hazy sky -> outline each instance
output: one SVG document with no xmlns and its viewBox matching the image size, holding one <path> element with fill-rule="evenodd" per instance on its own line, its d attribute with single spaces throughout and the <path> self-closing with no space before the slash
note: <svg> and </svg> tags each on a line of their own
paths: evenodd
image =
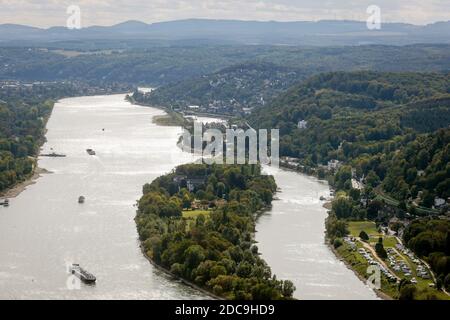
<svg viewBox="0 0 450 320">
<path fill-rule="evenodd" d="M 378 5 L 381 9 L 383 22 L 405 22 L 417 24 L 424 24 L 437 21 L 450 20 L 450 0 L 303 0 L 156 0 L 19 0 L 0 0 L 0 23 L 14 23 L 45 27 L 57 25 L 65 25 L 68 17 L 66 10 L 69 5 L 77 5 L 81 8 L 82 26 L 99 25 L 110 25 L 129 20 L 138 20 L 149 23 L 153 22 L 191 18 L 235 19 L 246 20 L 277 20 L 281 21 L 304 20 L 341 19 L 366 20 L 367 16 L 366 10 L 369 5 Z"/>
</svg>

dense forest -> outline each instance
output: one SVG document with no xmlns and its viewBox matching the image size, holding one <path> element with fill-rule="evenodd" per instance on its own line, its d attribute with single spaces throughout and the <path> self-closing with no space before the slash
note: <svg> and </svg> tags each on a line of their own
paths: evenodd
<svg viewBox="0 0 450 320">
<path fill-rule="evenodd" d="M 50 83 L 35 83 L 25 84 L 17 82 L 6 81 L 1 83 L 0 98 L 0 192 L 1 192 L 26 178 L 32 173 L 35 162 L 35 158 L 44 139 L 45 125 L 54 105 L 54 101 L 60 98 L 77 95 L 86 95 L 104 92 L 114 92 L 126 90 L 124 86 L 110 86 L 106 88 L 97 88 L 84 83 L 74 82 Z"/>
<path fill-rule="evenodd" d="M 448 163 L 448 129 L 433 133 L 440 128 L 447 128 L 450 124 L 450 75 L 446 73 L 390 73 L 356 72 L 354 73 L 331 73 L 315 76 L 277 98 L 273 103 L 250 116 L 251 125 L 261 128 L 279 128 L 281 137 L 280 148 L 280 155 L 299 158 L 301 165 L 315 168 L 325 165 L 331 160 L 335 160 L 352 165 L 355 170 L 354 177 L 361 178 L 369 178 L 373 187 L 380 185 L 398 201 L 417 197 L 418 191 L 429 192 L 433 196 L 448 197 L 447 186 L 449 182 Z M 350 181 L 335 181 L 340 187 L 349 186 Z M 306 128 L 297 126 L 300 120 L 306 120 Z M 431 207 L 432 203 L 421 201 L 427 207 Z M 343 177 L 351 178 L 348 174 Z"/>
<path fill-rule="evenodd" d="M 450 221 L 446 220 L 416 220 L 409 225 L 405 231 L 404 238 L 410 248 L 411 248 L 420 256 L 426 258 L 437 275 L 437 283 L 438 287 L 444 287 L 448 290 L 450 290 Z"/>
<path fill-rule="evenodd" d="M 143 197 L 139 200 L 136 221 L 141 241 L 146 254 L 156 263 L 162 266 L 174 274 L 210 291 L 219 296 L 229 299 L 259 300 L 290 299 L 295 289 L 291 281 L 279 281 L 271 273 L 270 268 L 259 255 L 254 239 L 256 212 L 270 205 L 276 185 L 272 176 L 261 175 L 261 167 L 254 165 L 240 165 L 232 166 L 191 164 L 178 167 L 170 174 L 161 177 L 143 187 Z"/>
</svg>

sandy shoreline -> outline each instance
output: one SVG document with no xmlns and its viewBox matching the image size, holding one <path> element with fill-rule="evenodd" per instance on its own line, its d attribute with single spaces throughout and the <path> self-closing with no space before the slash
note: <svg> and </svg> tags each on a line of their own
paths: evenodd
<svg viewBox="0 0 450 320">
<path fill-rule="evenodd" d="M 44 174 L 50 174 L 51 172 L 43 168 L 37 167 L 36 166 L 33 173 L 30 177 L 25 180 L 18 183 L 7 190 L 4 191 L 0 193 L 0 197 L 5 198 L 15 198 L 20 195 L 23 191 L 27 189 L 27 187 L 36 183 L 36 180 Z"/>
</svg>

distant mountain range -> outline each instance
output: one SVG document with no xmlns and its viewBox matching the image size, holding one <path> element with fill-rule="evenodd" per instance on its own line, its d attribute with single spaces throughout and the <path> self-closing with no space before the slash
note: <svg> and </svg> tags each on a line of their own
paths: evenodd
<svg viewBox="0 0 450 320">
<path fill-rule="evenodd" d="M 0 25 L 0 45 L 8 45 L 21 42 L 32 43 L 45 43 L 63 41 L 108 40 L 136 40 L 179 41 L 195 40 L 242 44 L 281 45 L 350 45 L 373 44 L 390 44 L 403 45 L 417 43 L 450 43 L 450 21 L 444 22 L 439 22 L 423 26 L 400 23 L 383 23 L 381 30 L 368 30 L 365 22 L 355 21 L 322 21 L 314 22 L 302 21 L 294 22 L 218 20 L 196 19 L 183 20 L 148 24 L 137 21 L 129 21 L 108 27 L 100 26 L 93 26 L 77 30 L 70 30 L 64 27 L 52 27 L 47 29 L 11 24 Z"/>
</svg>

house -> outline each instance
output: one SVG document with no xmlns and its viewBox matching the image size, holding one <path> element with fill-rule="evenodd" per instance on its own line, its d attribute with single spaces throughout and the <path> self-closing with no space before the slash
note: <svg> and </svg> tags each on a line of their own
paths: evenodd
<svg viewBox="0 0 450 320">
<path fill-rule="evenodd" d="M 173 177 L 173 182 L 179 184 L 183 183 L 181 182 L 187 179 L 187 176 L 183 175 L 175 175 L 177 176 Z"/>
<path fill-rule="evenodd" d="M 197 199 L 196 199 L 192 202 L 191 207 L 191 209 L 194 210 L 208 210 L 209 208 L 209 207 L 208 203 Z"/>
<path fill-rule="evenodd" d="M 333 160 L 328 161 L 328 165 L 327 166 L 328 170 L 336 170 L 341 166 L 341 162 L 337 160 L 333 159 Z"/>
<path fill-rule="evenodd" d="M 445 206 L 446 202 L 445 199 L 439 198 L 436 197 L 434 200 L 434 207 L 436 208 L 440 208 L 444 206 Z"/>
<path fill-rule="evenodd" d="M 221 208 L 225 206 L 227 203 L 227 201 L 223 199 L 218 199 L 217 201 L 216 199 L 214 203 L 217 208 Z"/>
<path fill-rule="evenodd" d="M 205 178 L 193 177 L 195 178 L 188 178 L 186 181 L 187 189 L 191 192 L 192 192 L 199 187 L 205 184 Z"/>
<path fill-rule="evenodd" d="M 298 123 L 298 129 L 306 129 L 307 127 L 308 122 L 304 120 L 300 120 Z"/>
<path fill-rule="evenodd" d="M 352 187 L 353 189 L 362 190 L 364 187 L 364 185 L 359 181 L 354 178 L 351 179 Z"/>
<path fill-rule="evenodd" d="M 242 108 L 242 111 L 245 112 L 243 113 L 247 115 L 251 114 L 251 113 L 253 109 L 254 108 Z"/>
</svg>

